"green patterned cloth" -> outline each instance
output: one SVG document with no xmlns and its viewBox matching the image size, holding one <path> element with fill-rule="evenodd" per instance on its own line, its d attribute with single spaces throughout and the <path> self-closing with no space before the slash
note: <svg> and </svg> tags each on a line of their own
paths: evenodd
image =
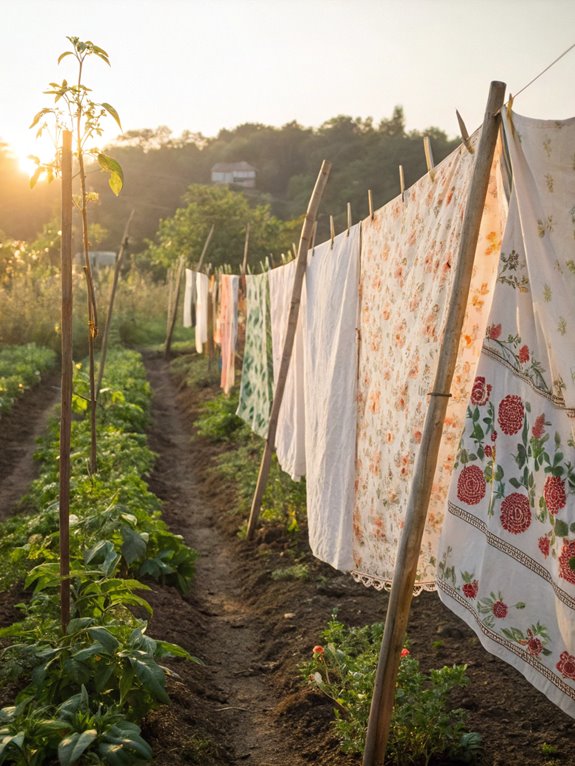
<svg viewBox="0 0 575 766">
<path fill-rule="evenodd" d="M 265 439 L 267 434 L 272 397 L 272 386 L 273 376 L 271 366 L 271 352 L 268 275 L 246 275 L 246 296 L 247 312 L 245 344 L 240 391 L 239 406 L 236 414 L 248 423 L 254 432 Z"/>
</svg>

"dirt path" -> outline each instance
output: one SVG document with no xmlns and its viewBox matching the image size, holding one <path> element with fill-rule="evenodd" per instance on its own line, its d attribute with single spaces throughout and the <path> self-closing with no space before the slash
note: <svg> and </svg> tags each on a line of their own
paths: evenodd
<svg viewBox="0 0 575 766">
<path fill-rule="evenodd" d="M 237 555 L 236 546 L 219 528 L 214 517 L 215 509 L 210 503 L 205 478 L 198 474 L 200 456 L 190 450 L 190 424 L 186 422 L 178 407 L 178 393 L 162 359 L 148 358 L 148 375 L 154 391 L 154 423 L 149 445 L 161 454 L 151 481 L 152 489 L 165 500 L 164 517 L 199 553 L 192 597 L 188 603 L 180 603 L 180 621 L 188 608 L 201 615 L 202 623 L 196 635 L 188 635 L 185 644 L 207 664 L 202 670 L 212 719 L 222 719 L 218 734 L 226 748 L 224 764 L 251 764 L 259 766 L 302 766 L 307 762 L 294 752 L 290 752 L 290 746 L 272 713 L 282 700 L 266 674 L 274 665 L 259 656 L 262 626 L 246 601 L 241 569 L 244 565 Z"/>
<path fill-rule="evenodd" d="M 59 398 L 59 373 L 52 373 L 40 385 L 29 391 L 17 402 L 10 412 L 0 419 L 1 448 L 0 453 L 0 519 L 5 518 L 15 512 L 22 497 L 27 491 L 31 482 L 36 477 L 36 467 L 33 460 L 33 455 L 36 449 L 36 439 L 45 431 L 47 423 Z"/>
</svg>

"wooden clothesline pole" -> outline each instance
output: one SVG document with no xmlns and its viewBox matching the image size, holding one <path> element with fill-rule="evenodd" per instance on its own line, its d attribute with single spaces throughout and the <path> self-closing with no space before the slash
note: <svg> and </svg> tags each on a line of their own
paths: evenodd
<svg viewBox="0 0 575 766">
<path fill-rule="evenodd" d="M 166 359 L 170 357 L 172 338 L 175 326 L 180 292 L 181 282 L 185 261 L 184 256 L 180 256 L 175 274 L 175 279 L 173 287 L 171 310 L 171 314 L 169 316 L 167 337 L 166 337 L 164 354 Z"/>
<path fill-rule="evenodd" d="M 264 448 L 256 487 L 251 508 L 247 532 L 247 540 L 253 540 L 268 476 L 274 447 L 279 413 L 285 388 L 295 338 L 304 276 L 307 264 L 307 256 L 314 227 L 314 223 L 321 200 L 331 169 L 331 163 L 324 160 L 320 169 L 307 209 L 300 236 L 294 280 L 286 333 L 274 396 L 271 410 L 267 437 Z"/>
<path fill-rule="evenodd" d="M 506 85 L 495 81 L 491 83 L 480 140 L 462 227 L 458 258 L 438 368 L 426 416 L 422 438 L 414 469 L 414 483 L 407 507 L 405 523 L 400 540 L 386 618 L 369 718 L 363 761 L 363 766 L 383 766 L 388 739 L 394 700 L 397 674 L 408 621 L 422 538 L 448 401 L 465 313 L 475 253 L 500 121 L 499 111 L 502 107 Z"/>
<path fill-rule="evenodd" d="M 197 266 L 195 270 L 199 272 L 200 271 L 204 261 L 211 240 L 214 232 L 215 226 L 213 223 L 208 234 L 205 241 Z"/>
</svg>

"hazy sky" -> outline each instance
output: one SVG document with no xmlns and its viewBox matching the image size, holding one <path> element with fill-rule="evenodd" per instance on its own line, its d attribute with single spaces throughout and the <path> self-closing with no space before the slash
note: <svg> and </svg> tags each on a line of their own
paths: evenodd
<svg viewBox="0 0 575 766">
<path fill-rule="evenodd" d="M 0 139 L 12 144 L 18 154 L 40 151 L 28 126 L 37 110 L 52 103 L 43 93 L 49 81 L 75 76 L 70 57 L 57 66 L 57 55 L 67 48 L 66 34 L 92 41 L 109 52 L 112 68 L 96 60 L 87 69 L 84 82 L 94 89 L 93 99 L 110 102 L 120 113 L 124 130 L 168 125 L 176 135 L 185 129 L 213 136 L 220 129 L 251 121 L 280 126 L 293 119 L 311 127 L 339 114 L 379 119 L 391 116 L 395 104 L 404 106 L 408 130 L 438 126 L 454 137 L 458 131 L 454 109 L 459 108 L 471 133 L 481 122 L 490 80 L 501 79 L 513 94 L 575 41 L 575 0 L 0 0 Z M 560 119 L 575 115 L 575 49 L 517 99 L 514 109 L 529 116 Z M 118 133 L 111 120 L 104 139 L 113 139 Z"/>
</svg>

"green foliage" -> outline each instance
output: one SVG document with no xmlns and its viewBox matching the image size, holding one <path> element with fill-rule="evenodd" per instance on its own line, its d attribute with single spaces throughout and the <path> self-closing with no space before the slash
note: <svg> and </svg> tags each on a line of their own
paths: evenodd
<svg viewBox="0 0 575 766">
<path fill-rule="evenodd" d="M 18 397 L 41 380 L 43 373 L 54 367 L 56 360 L 56 354 L 50 349 L 38 347 L 32 343 L 21 346 L 4 347 L 0 349 L 0 415 L 9 411 Z"/>
<path fill-rule="evenodd" d="M 298 221 L 286 223 L 273 216 L 266 205 L 251 207 L 244 195 L 221 186 L 191 185 L 183 197 L 183 206 L 178 208 L 173 216 L 161 221 L 154 243 L 149 243 L 147 251 L 140 256 L 140 260 L 148 262 L 155 274 L 160 275 L 184 253 L 189 254 L 191 259 L 198 259 L 212 224 L 214 232 L 209 248 L 207 260 L 214 265 L 225 264 L 235 264 L 239 269 L 243 256 L 246 226 L 250 226 L 249 242 L 250 262 L 254 264 L 268 256 L 270 252 L 288 251 L 298 236 L 300 225 Z"/>
<path fill-rule="evenodd" d="M 307 564 L 303 563 L 297 563 L 290 566 L 279 568 L 272 571 L 271 576 L 272 580 L 278 581 L 295 580 L 307 580 L 309 577 L 309 568 Z"/>
<path fill-rule="evenodd" d="M 399 668 L 394 709 L 390 731 L 386 762 L 400 766 L 429 764 L 431 758 L 439 756 L 469 763 L 474 762 L 480 751 L 480 739 L 478 734 L 465 732 L 466 711 L 459 709 L 451 709 L 449 705 L 450 694 L 455 688 L 467 685 L 466 666 L 445 666 L 423 674 L 416 659 L 405 648 Z M 335 707 L 335 727 L 345 752 L 362 753 L 380 645 L 384 626 L 378 623 L 361 627 L 349 627 L 333 618 L 322 635 L 324 645 L 314 647 L 312 659 L 300 667 L 303 677 L 312 685 L 334 701 Z"/>
<path fill-rule="evenodd" d="M 16 681 L 21 689 L 14 706 L 0 711 L 0 763 L 26 764 L 51 762 L 76 763 L 134 764 L 151 760 L 151 752 L 136 723 L 154 705 L 167 702 L 165 657 L 197 661 L 179 646 L 146 635 L 147 622 L 139 615 L 152 613 L 144 594 L 150 589 L 138 577 L 152 577 L 187 591 L 193 576 L 195 554 L 159 519 L 159 504 L 142 480 L 154 462 L 141 431 L 147 424 L 150 390 L 138 353 L 111 349 L 99 414 L 102 432 L 99 473 L 91 477 L 87 471 L 89 442 L 83 395 L 83 365 L 76 368 L 72 466 L 72 504 L 70 522 L 70 568 L 71 618 L 65 633 L 61 632 L 59 602 L 60 576 L 58 540 L 58 420 L 53 420 L 37 454 L 42 473 L 27 497 L 33 513 L 14 518 L 2 526 L 0 537 L 1 580 L 5 586 L 20 577 L 32 597 L 21 607 L 24 619 L 1 630 L 0 681 Z"/>
<path fill-rule="evenodd" d="M 201 414 L 196 420 L 195 425 L 197 432 L 200 436 L 209 438 L 215 441 L 224 441 L 239 437 L 238 430 L 247 428 L 244 421 L 236 415 L 239 401 L 239 394 L 235 392 L 229 395 L 220 394 L 204 403 L 201 409 Z"/>
</svg>

